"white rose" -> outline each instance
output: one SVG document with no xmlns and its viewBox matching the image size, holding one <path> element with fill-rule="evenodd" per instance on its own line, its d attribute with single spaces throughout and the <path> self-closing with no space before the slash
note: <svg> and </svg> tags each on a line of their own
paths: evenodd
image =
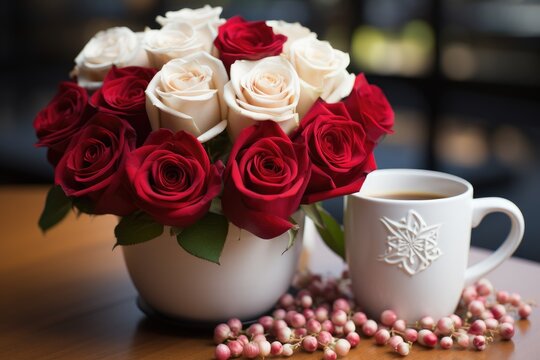
<svg viewBox="0 0 540 360">
<path fill-rule="evenodd" d="M 227 110 L 223 97 L 223 89 L 228 80 L 227 72 L 222 62 L 205 52 L 199 52 L 180 59 L 174 59 L 164 65 L 147 86 L 146 93 L 146 106 L 152 129 L 168 128 L 174 131 L 184 130 L 197 137 L 201 142 L 205 142 L 225 130 L 227 123 L 226 118 Z"/>
<path fill-rule="evenodd" d="M 286 133 L 291 133 L 298 125 L 298 115 L 296 111 L 300 93 L 300 85 L 298 76 L 291 63 L 281 56 L 274 56 L 255 61 L 249 61 L 243 60 L 237 61 L 231 66 L 230 73 L 231 81 L 225 85 L 224 97 L 228 107 L 228 128 L 229 134 L 233 140 L 238 136 L 241 130 L 254 124 L 258 121 L 271 120 L 277 122 Z"/>
<path fill-rule="evenodd" d="M 308 37 L 313 38 L 317 38 L 317 34 L 313 32 L 308 28 L 303 26 L 298 22 L 294 23 L 290 23 L 280 20 L 270 20 L 265 23 L 271 27 L 276 34 L 282 34 L 288 37 L 283 47 L 283 52 L 287 57 L 289 54 L 290 47 L 292 43 L 300 39 Z"/>
<path fill-rule="evenodd" d="M 328 42 L 318 40 L 314 38 L 307 37 L 294 42 L 291 46 L 290 51 L 290 60 L 297 72 L 301 80 L 301 96 L 298 108 L 298 112 L 301 118 L 307 112 L 319 97 L 329 103 L 334 103 L 349 95 L 354 85 L 356 75 L 348 73 L 346 69 L 350 62 L 349 54 L 332 48 Z"/>
<path fill-rule="evenodd" d="M 172 59 L 184 57 L 200 51 L 209 52 L 212 50 L 213 42 L 217 34 L 212 27 L 205 25 L 194 27 L 187 23 L 176 22 L 174 23 L 169 23 L 159 30 L 147 30 L 145 33 L 144 47 L 147 53 L 152 66 L 159 69 L 166 63 Z"/>
<path fill-rule="evenodd" d="M 93 90 L 99 88 L 106 74 L 113 65 L 118 67 L 133 66 L 149 66 L 148 59 L 144 50 L 141 45 L 143 36 L 143 33 L 135 33 L 126 27 L 114 27 L 97 33 L 84 47 L 75 60 L 76 65 L 73 74 L 77 76 L 78 84 L 83 87 Z"/>
<path fill-rule="evenodd" d="M 177 11 L 172 11 L 166 12 L 165 17 L 161 16 L 157 16 L 156 20 L 160 25 L 164 26 L 172 22 L 184 22 L 189 24 L 194 27 L 204 24 L 225 21 L 219 18 L 222 11 L 222 7 L 212 7 L 206 4 L 204 7 L 196 9 L 185 8 Z"/>
</svg>

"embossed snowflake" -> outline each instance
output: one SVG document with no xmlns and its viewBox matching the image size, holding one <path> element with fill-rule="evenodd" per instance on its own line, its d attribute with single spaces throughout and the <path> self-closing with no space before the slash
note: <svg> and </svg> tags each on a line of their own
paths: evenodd
<svg viewBox="0 0 540 360">
<path fill-rule="evenodd" d="M 440 226 L 440 224 L 428 226 L 419 214 L 413 210 L 409 210 L 407 218 L 403 218 L 399 221 L 395 221 L 385 217 L 380 219 L 388 231 L 387 242 L 387 247 L 384 254 L 380 255 L 378 260 L 383 261 L 389 264 L 398 264 L 398 267 L 402 269 L 410 275 L 413 275 L 427 268 L 435 260 L 443 254 L 437 244 Z"/>
</svg>

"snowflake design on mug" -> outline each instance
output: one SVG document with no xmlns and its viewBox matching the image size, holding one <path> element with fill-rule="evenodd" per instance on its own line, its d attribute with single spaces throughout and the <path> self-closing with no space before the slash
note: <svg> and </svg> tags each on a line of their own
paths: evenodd
<svg viewBox="0 0 540 360">
<path fill-rule="evenodd" d="M 392 220 L 386 217 L 380 219 L 388 231 L 387 242 L 387 247 L 384 254 L 378 257 L 378 261 L 383 261 L 389 264 L 396 264 L 407 273 L 412 276 L 430 266 L 432 262 L 441 256 L 442 252 L 437 243 L 439 234 L 440 224 L 428 226 L 419 214 L 413 210 L 409 210 L 407 217 L 397 221 Z"/>
</svg>

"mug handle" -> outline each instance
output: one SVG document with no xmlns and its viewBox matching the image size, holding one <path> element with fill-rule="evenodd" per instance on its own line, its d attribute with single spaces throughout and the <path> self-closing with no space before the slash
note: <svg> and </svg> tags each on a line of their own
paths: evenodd
<svg viewBox="0 0 540 360">
<path fill-rule="evenodd" d="M 522 213 L 516 205 L 510 201 L 502 198 L 495 197 L 485 198 L 473 199 L 473 204 L 472 227 L 477 227 L 485 216 L 490 213 L 497 212 L 501 212 L 507 215 L 511 220 L 511 226 L 510 233 L 500 247 L 493 253 L 485 259 L 467 269 L 465 275 L 465 284 L 469 285 L 493 270 L 514 253 L 521 241 L 524 233 L 524 221 Z"/>
</svg>

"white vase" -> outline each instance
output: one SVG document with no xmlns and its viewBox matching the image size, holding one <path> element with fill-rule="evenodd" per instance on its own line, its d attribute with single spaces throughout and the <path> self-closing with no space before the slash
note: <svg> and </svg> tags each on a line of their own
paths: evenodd
<svg viewBox="0 0 540 360">
<path fill-rule="evenodd" d="M 178 245 L 176 237 L 170 235 L 169 228 L 165 227 L 164 233 L 160 236 L 144 243 L 122 247 L 126 265 L 132 280 L 140 295 L 149 306 L 160 313 L 170 317 L 190 320 L 215 322 L 237 317 L 243 320 L 252 319 L 270 310 L 282 294 L 288 290 L 296 270 L 302 246 L 304 216 L 296 213 L 294 217 L 300 227 L 294 246 L 283 254 L 289 240 L 288 232 L 269 240 L 262 239 L 245 230 L 241 230 L 230 222 L 226 241 L 220 259 L 220 265 L 198 258 L 188 253 Z"/>
</svg>

